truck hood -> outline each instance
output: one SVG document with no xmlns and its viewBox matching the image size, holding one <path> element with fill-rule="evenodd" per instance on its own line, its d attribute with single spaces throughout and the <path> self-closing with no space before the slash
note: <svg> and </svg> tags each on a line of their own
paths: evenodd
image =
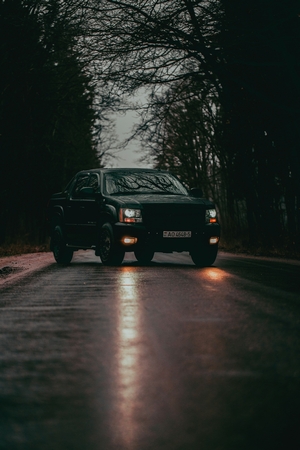
<svg viewBox="0 0 300 450">
<path fill-rule="evenodd" d="M 133 207 L 146 206 L 151 204 L 160 205 L 166 204 L 181 205 L 204 205 L 208 207 L 214 207 L 213 203 L 205 199 L 188 196 L 181 195 L 163 194 L 142 194 L 140 195 L 135 195 L 134 197 L 129 195 L 116 195 L 111 197 L 122 206 Z"/>
</svg>

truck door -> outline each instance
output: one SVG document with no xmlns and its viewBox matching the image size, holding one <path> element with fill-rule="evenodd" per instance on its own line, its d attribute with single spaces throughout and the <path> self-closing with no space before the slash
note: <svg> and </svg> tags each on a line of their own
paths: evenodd
<svg viewBox="0 0 300 450">
<path fill-rule="evenodd" d="M 79 174 L 68 199 L 66 202 L 65 217 L 65 225 L 67 237 L 67 243 L 74 245 L 78 245 L 82 244 L 81 239 L 81 233 L 80 226 L 84 220 L 85 199 L 81 198 L 80 190 L 84 187 L 88 186 L 90 175 L 88 172 L 83 174 Z"/>
<path fill-rule="evenodd" d="M 90 193 L 86 194 L 82 192 L 80 196 L 82 200 L 80 204 L 80 214 L 79 216 L 80 220 L 78 223 L 78 229 L 80 237 L 80 242 L 85 246 L 90 247 L 96 245 L 97 237 L 97 222 L 99 205 L 96 199 L 96 193 L 98 190 L 100 182 L 99 175 L 96 173 L 91 173 L 88 182 L 87 187 L 90 187 L 94 191 L 94 195 Z"/>
</svg>

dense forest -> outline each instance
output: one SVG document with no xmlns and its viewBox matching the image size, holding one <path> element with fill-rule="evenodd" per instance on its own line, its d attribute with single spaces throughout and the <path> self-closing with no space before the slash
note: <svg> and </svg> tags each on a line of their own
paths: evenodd
<svg viewBox="0 0 300 450">
<path fill-rule="evenodd" d="M 0 187 L 1 193 L 0 238 L 3 242 L 23 234 L 30 239 L 44 240 L 45 234 L 37 235 L 37 229 L 43 230 L 44 206 L 50 193 L 60 188 L 73 173 L 88 166 L 105 164 L 104 147 L 95 137 L 104 119 L 106 109 L 124 107 L 121 100 L 138 94 L 141 88 L 148 93 L 147 103 L 140 111 L 141 120 L 133 135 L 140 139 L 144 161 L 151 160 L 155 167 L 173 170 L 189 187 L 201 186 L 207 196 L 216 202 L 222 226 L 223 242 L 272 250 L 276 249 L 295 254 L 300 251 L 300 46 L 300 6 L 297 0 L 287 0 L 284 4 L 278 0 L 138 0 L 40 1 L 2 0 L 0 4 L 1 66 L 1 92 L 0 127 L 1 150 Z"/>
<path fill-rule="evenodd" d="M 99 164 L 93 138 L 93 126 L 96 120 L 96 114 L 93 108 L 94 94 L 91 81 L 75 48 L 75 40 L 79 32 L 79 24 L 66 19 L 58 7 L 58 2 L 39 3 L 11 0 L 0 2 L 0 59 L 1 63 L 0 82 L 1 101 L 0 106 L 0 148 L 1 154 L 0 177 L 0 243 L 10 243 L 17 239 L 31 243 L 42 243 L 45 239 L 45 212 L 48 200 L 51 194 L 66 184 L 76 171 Z"/>
</svg>

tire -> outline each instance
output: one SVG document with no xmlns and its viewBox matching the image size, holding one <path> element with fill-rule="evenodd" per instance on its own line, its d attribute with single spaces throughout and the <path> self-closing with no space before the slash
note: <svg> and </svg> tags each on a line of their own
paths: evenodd
<svg viewBox="0 0 300 450">
<path fill-rule="evenodd" d="M 113 235 L 113 231 L 111 225 L 107 223 L 103 225 L 100 233 L 99 244 L 99 253 L 101 260 L 104 265 L 113 266 L 117 266 L 121 265 L 125 254 L 125 250 L 121 246 L 116 243 Z"/>
<path fill-rule="evenodd" d="M 218 250 L 218 245 L 216 244 L 217 245 L 212 245 L 201 248 L 201 247 L 195 250 L 192 250 L 190 253 L 192 260 L 196 266 L 201 267 L 208 267 L 212 265 L 215 261 L 217 256 Z"/>
<path fill-rule="evenodd" d="M 65 240 L 64 240 L 62 231 L 60 226 L 56 225 L 52 233 L 50 247 L 53 253 L 55 259 L 58 264 L 62 264 L 66 265 L 70 263 L 72 259 L 73 255 L 73 250 L 72 250 L 66 246 Z"/>
<path fill-rule="evenodd" d="M 155 252 L 149 248 L 139 248 L 135 250 L 134 251 L 135 257 L 139 263 L 140 262 L 142 264 L 146 264 L 150 263 L 154 256 L 154 254 Z"/>
</svg>

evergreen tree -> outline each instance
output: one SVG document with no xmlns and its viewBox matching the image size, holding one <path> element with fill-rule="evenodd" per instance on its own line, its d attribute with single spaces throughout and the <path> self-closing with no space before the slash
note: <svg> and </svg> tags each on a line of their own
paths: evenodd
<svg viewBox="0 0 300 450">
<path fill-rule="evenodd" d="M 58 2 L 52 2 L 50 10 L 43 9 L 42 14 L 25 2 L 14 0 L 2 0 L 0 4 L 0 59 L 1 63 L 0 86 L 1 97 L 0 110 L 0 138 L 1 164 L 0 168 L 1 216 L 1 241 L 13 239 L 20 235 L 29 241 L 43 240 L 45 236 L 44 223 L 47 202 L 52 192 L 61 189 L 76 171 L 93 166 L 99 165 L 92 137 L 93 126 L 95 119 L 93 108 L 94 93 L 78 54 L 74 50 L 74 32 L 59 13 Z"/>
</svg>

